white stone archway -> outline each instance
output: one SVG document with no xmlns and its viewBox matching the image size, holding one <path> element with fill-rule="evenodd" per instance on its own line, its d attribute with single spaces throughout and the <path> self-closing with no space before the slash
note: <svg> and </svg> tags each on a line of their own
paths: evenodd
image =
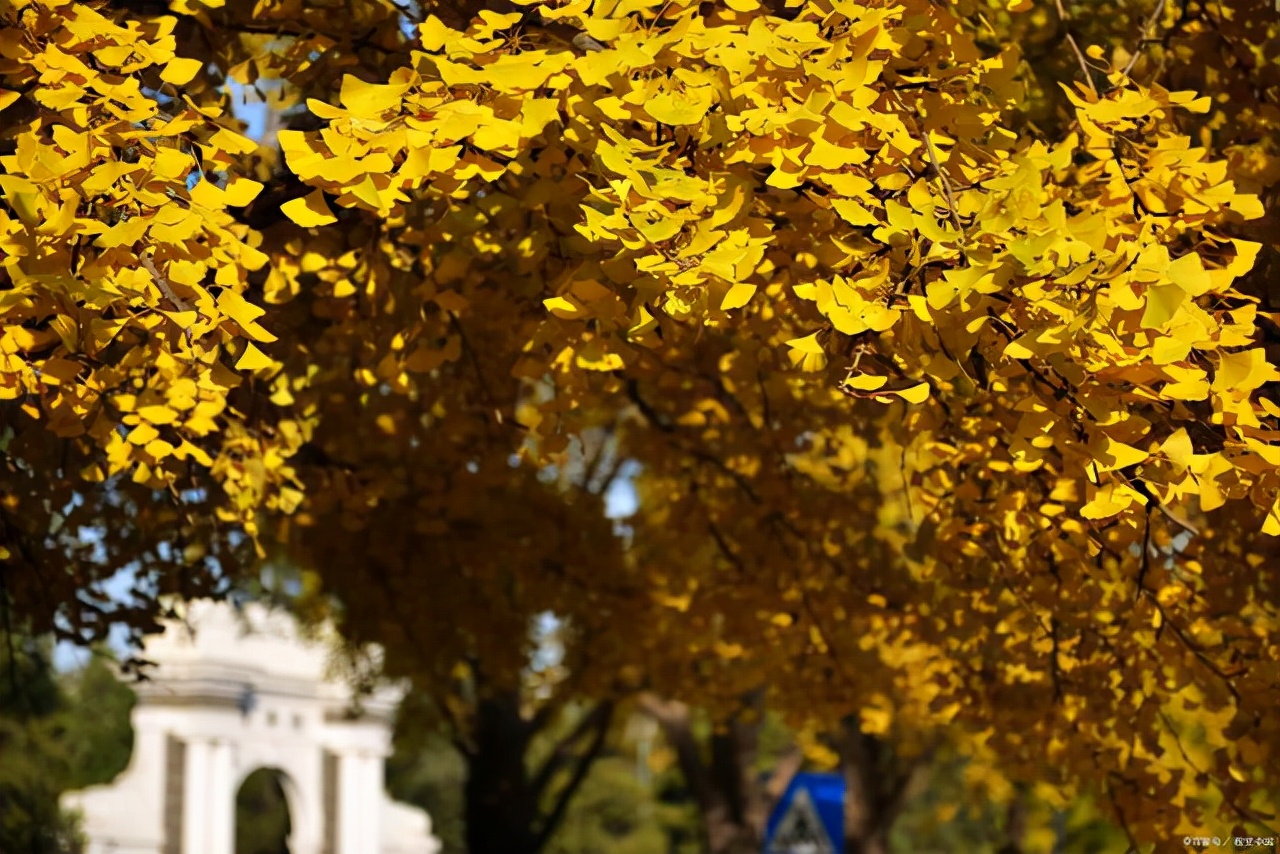
<svg viewBox="0 0 1280 854">
<path fill-rule="evenodd" d="M 291 817 L 290 854 L 435 854 L 440 850 L 425 812 L 391 801 L 383 790 L 383 764 L 390 750 L 391 717 L 400 693 L 387 687 L 362 700 L 360 716 L 351 714 L 350 688 L 331 672 L 328 648 L 323 641 L 303 638 L 291 616 L 252 603 L 239 610 L 228 604 L 199 601 L 186 606 L 185 624 L 175 623 L 146 643 L 141 656 L 156 665 L 137 687 L 138 701 L 133 713 L 134 749 L 129 767 L 111 785 L 68 794 L 65 805 L 82 813 L 89 854 L 234 854 L 234 800 L 244 778 L 261 767 L 281 770 Z"/>
</svg>

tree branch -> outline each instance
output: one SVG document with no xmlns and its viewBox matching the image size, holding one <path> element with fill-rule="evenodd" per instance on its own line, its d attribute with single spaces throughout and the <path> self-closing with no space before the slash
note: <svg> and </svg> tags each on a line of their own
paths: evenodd
<svg viewBox="0 0 1280 854">
<path fill-rule="evenodd" d="M 384 573 L 372 573 L 385 596 L 392 615 L 400 626 L 410 644 L 421 650 L 426 648 L 418 637 L 412 622 L 407 620 L 399 604 L 400 600 L 394 594 Z M 463 757 L 470 758 L 478 755 L 478 749 L 467 737 L 465 728 L 449 706 L 448 697 L 440 699 L 436 704 L 447 721 L 451 730 L 451 742 Z"/>
<path fill-rule="evenodd" d="M 638 701 L 640 708 L 659 724 L 665 736 L 675 751 L 682 775 L 700 810 L 704 815 L 712 802 L 712 794 L 707 776 L 707 772 L 690 725 L 690 710 L 685 704 L 674 700 L 664 700 L 652 694 L 642 694 Z"/>
<path fill-rule="evenodd" d="M 951 219 L 957 230 L 959 238 L 963 241 L 964 235 L 964 229 L 959 216 L 950 179 L 941 166 L 927 129 L 920 126 L 919 130 L 924 141 L 929 161 L 934 171 L 938 176 L 944 191 L 948 209 Z"/>
<path fill-rule="evenodd" d="M 628 378 L 625 383 L 628 396 L 646 420 L 654 427 L 665 432 L 674 432 L 675 428 L 654 409 L 640 394 L 638 381 L 633 378 Z"/>
<path fill-rule="evenodd" d="M 142 255 L 139 260 L 142 265 L 153 278 L 157 286 L 162 293 L 175 307 L 178 311 L 186 313 L 193 311 L 192 307 L 175 293 L 166 277 L 160 273 L 154 262 L 150 257 Z M 188 347 L 192 346 L 192 334 L 190 326 L 183 326 L 183 334 Z"/>
<path fill-rule="evenodd" d="M 547 788 L 557 772 L 567 764 L 572 757 L 575 744 L 598 727 L 602 716 L 606 719 L 612 714 L 612 701 L 601 701 L 576 725 L 572 731 L 559 740 L 532 780 L 531 789 L 535 798 L 540 798 Z"/>
<path fill-rule="evenodd" d="M 1099 93 L 1092 76 L 1089 65 L 1075 38 L 1070 25 L 1072 19 L 1064 5 L 1062 0 L 1055 0 L 1055 5 L 1058 16 L 1064 27 L 1066 40 L 1074 53 L 1076 57 L 1087 84 L 1094 95 L 1095 99 L 1099 97 Z"/>
<path fill-rule="evenodd" d="M 906 804 L 907 796 L 917 782 L 921 781 L 928 771 L 930 763 L 935 753 L 932 747 L 921 756 L 910 763 L 909 767 L 894 779 L 893 784 L 882 799 L 878 824 L 887 835 Z"/>
<path fill-rule="evenodd" d="M 535 838 L 534 850 L 542 850 L 563 820 L 572 799 L 583 783 L 591 767 L 599 756 L 603 747 L 614 710 L 614 704 L 611 700 L 599 703 L 593 713 L 603 710 L 595 722 L 595 732 L 591 743 L 586 752 L 580 759 L 570 780 L 561 791 L 554 807 L 541 824 Z"/>
<path fill-rule="evenodd" d="M 1138 44 L 1134 48 L 1133 52 L 1128 62 L 1122 71 L 1122 75 L 1127 78 L 1138 60 L 1142 53 L 1142 45 L 1148 41 L 1148 34 L 1164 12 L 1166 0 L 1159 0 L 1150 16 L 1143 24 L 1139 34 Z"/>
<path fill-rule="evenodd" d="M 496 399 L 490 387 L 474 350 L 457 314 L 450 309 L 447 313 L 451 324 L 459 336 L 462 346 L 475 373 L 487 402 L 492 409 L 499 423 L 502 422 L 501 412 Z"/>
<path fill-rule="evenodd" d="M 804 764 L 804 752 L 794 743 L 788 746 L 777 760 L 773 770 L 763 785 L 759 786 L 751 799 L 747 821 L 750 827 L 762 838 L 766 829 L 768 820 L 793 779 Z"/>
</svg>

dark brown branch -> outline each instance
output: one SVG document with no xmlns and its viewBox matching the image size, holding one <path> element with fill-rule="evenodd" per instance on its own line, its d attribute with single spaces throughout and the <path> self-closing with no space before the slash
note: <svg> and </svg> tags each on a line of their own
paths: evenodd
<svg viewBox="0 0 1280 854">
<path fill-rule="evenodd" d="M 775 767 L 764 787 L 764 793 L 769 803 L 769 813 L 784 794 L 791 781 L 800 770 L 804 762 L 804 755 L 802 750 L 794 744 L 789 746 L 779 758 Z"/>
<path fill-rule="evenodd" d="M 719 549 L 725 557 L 735 568 L 740 575 L 746 575 L 746 569 L 741 557 L 730 548 L 723 534 L 718 527 L 713 521 L 708 521 L 708 529 L 714 541 Z"/>
<path fill-rule="evenodd" d="M 499 417 L 501 423 L 500 409 L 481 367 L 477 356 L 456 313 L 452 311 L 447 311 L 451 324 L 459 335 L 463 348 L 476 375 L 482 391 L 488 404 Z"/>
<path fill-rule="evenodd" d="M 413 627 L 413 622 L 407 619 L 400 605 L 400 599 L 395 596 L 384 573 L 374 572 L 372 576 L 384 594 L 391 613 L 410 643 L 420 649 L 427 648 L 422 643 Z M 447 698 L 441 698 L 436 704 L 448 723 L 451 731 L 451 742 L 462 756 L 469 759 L 478 755 L 478 747 L 472 744 L 467 737 L 465 728 L 449 706 Z"/>
<path fill-rule="evenodd" d="M 616 433 L 616 422 L 607 428 L 606 434 L 600 441 L 597 449 L 586 469 L 581 486 L 588 491 L 592 491 L 592 484 L 596 481 L 602 466 L 609 457 L 610 444 Z M 586 450 L 585 440 L 583 446 L 584 454 Z M 616 473 L 617 466 L 615 463 L 614 469 Z"/>
<path fill-rule="evenodd" d="M 674 426 L 667 421 L 641 396 L 638 381 L 633 378 L 628 378 L 625 382 L 628 397 L 637 408 L 645 419 L 653 426 L 662 431 L 670 433 L 675 431 Z"/>
<path fill-rule="evenodd" d="M 1072 18 L 1061 0 L 1055 0 L 1055 5 L 1059 20 L 1062 24 L 1066 39 L 1076 58 L 1087 83 L 1095 98 L 1099 97 L 1099 93 L 1091 73 L 1089 65 L 1074 36 L 1071 25 Z"/>
<path fill-rule="evenodd" d="M 614 711 L 614 704 L 610 701 L 605 701 L 598 704 L 595 711 L 604 710 L 597 720 L 594 736 L 585 754 L 580 758 L 571 778 L 561 791 L 553 808 L 541 824 L 535 837 L 534 851 L 538 851 L 543 849 L 562 821 L 573 797 L 580 788 L 590 769 L 601 753 Z"/>
<path fill-rule="evenodd" d="M 612 702 L 602 701 L 597 704 L 570 732 L 558 741 L 532 780 L 530 788 L 535 798 L 541 798 L 556 774 L 560 770 L 572 759 L 575 745 L 599 726 L 602 717 L 607 720 L 612 713 Z"/>
<path fill-rule="evenodd" d="M 1142 54 L 1142 45 L 1148 41 L 1148 35 L 1153 27 L 1159 20 L 1164 11 L 1166 0 L 1159 0 L 1150 16 L 1143 24 L 1139 34 L 1139 40 L 1128 62 L 1122 72 L 1122 74 L 1126 79 Z"/>
<path fill-rule="evenodd" d="M 658 724 L 674 750 L 683 777 L 701 813 L 705 814 L 710 807 L 713 797 L 707 774 L 707 770 L 691 727 L 689 707 L 679 701 L 662 699 L 653 694 L 643 694 L 639 699 L 640 708 Z"/>
</svg>

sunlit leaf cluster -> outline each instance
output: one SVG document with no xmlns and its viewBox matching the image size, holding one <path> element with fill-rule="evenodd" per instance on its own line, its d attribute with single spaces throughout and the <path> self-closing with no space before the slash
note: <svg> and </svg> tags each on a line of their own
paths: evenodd
<svg viewBox="0 0 1280 854">
<path fill-rule="evenodd" d="M 4 494 L 6 535 L 34 542 L 47 515 L 87 495 L 131 493 L 133 502 L 88 501 L 108 521 L 149 494 L 161 508 L 131 535 L 198 588 L 238 569 L 158 544 L 200 530 L 210 552 L 229 553 L 242 533 L 266 556 L 303 565 L 339 599 L 348 634 L 388 645 L 393 668 L 455 688 L 463 671 L 510 685 L 533 654 L 526 627 L 540 614 L 559 614 L 579 688 L 600 693 L 644 686 L 725 710 L 761 684 L 797 725 L 859 714 L 865 731 L 922 750 L 932 731 L 950 726 L 1017 777 L 1090 790 L 1136 840 L 1154 842 L 1204 831 L 1211 810 L 1240 827 L 1264 827 L 1280 774 L 1278 561 L 1280 454 L 1275 258 L 1280 23 L 1267 2 L 935 3 L 924 0 L 607 0 L 495 5 L 261 2 L 68 2 L 0 1 L 0 394 L 10 468 L 28 479 Z M 603 518 L 604 494 L 632 482 L 639 508 L 619 531 Z M 249 95 L 266 104 L 272 127 L 259 142 L 233 111 Z M 106 577 L 84 556 L 79 583 Z"/>
</svg>

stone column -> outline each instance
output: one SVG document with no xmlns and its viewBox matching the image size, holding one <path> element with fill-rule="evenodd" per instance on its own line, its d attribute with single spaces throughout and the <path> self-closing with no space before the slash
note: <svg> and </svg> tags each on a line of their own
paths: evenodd
<svg viewBox="0 0 1280 854">
<path fill-rule="evenodd" d="M 224 740 L 215 740 L 210 744 L 209 775 L 210 782 L 209 819 L 209 854 L 235 854 L 235 802 L 237 794 L 234 776 L 232 744 Z"/>
<path fill-rule="evenodd" d="M 384 761 L 382 756 L 372 751 L 362 755 L 363 786 L 365 810 L 364 824 L 367 832 L 367 854 L 381 854 L 382 844 L 382 808 L 384 796 Z"/>
<path fill-rule="evenodd" d="M 380 854 L 381 847 L 382 765 L 380 757 L 369 751 L 353 750 L 340 755 L 338 775 L 338 854 Z"/>
<path fill-rule="evenodd" d="M 208 740 L 195 738 L 185 741 L 185 761 L 183 837 L 182 854 L 214 854 L 208 847 L 210 826 L 209 806 L 211 799 L 210 775 L 211 757 L 211 746 Z"/>
</svg>

